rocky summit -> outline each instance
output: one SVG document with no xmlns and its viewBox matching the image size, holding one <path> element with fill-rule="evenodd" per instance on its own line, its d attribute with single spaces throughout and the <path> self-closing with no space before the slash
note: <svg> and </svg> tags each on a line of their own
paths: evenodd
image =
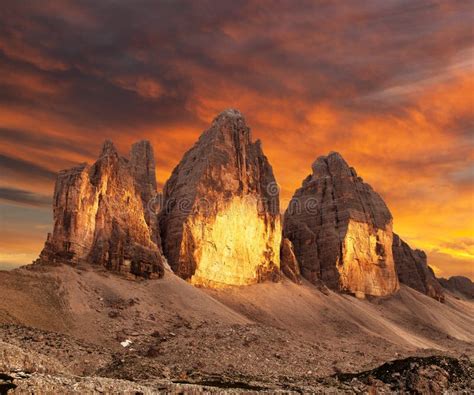
<svg viewBox="0 0 474 395">
<path fill-rule="evenodd" d="M 92 165 L 85 164 L 60 172 L 56 181 L 53 202 L 54 228 L 52 234 L 48 234 L 48 238 L 37 262 L 42 263 L 65 262 L 75 264 L 83 262 L 103 266 L 109 270 L 147 277 L 160 277 L 164 272 L 164 259 L 153 229 L 156 223 L 146 211 L 146 201 L 156 189 L 156 181 L 154 177 L 154 162 L 152 148 L 148 142 L 139 142 L 132 147 L 130 160 L 120 156 L 111 141 L 105 141 L 99 159 Z"/>
<path fill-rule="evenodd" d="M 349 167 L 340 154 L 334 152 L 326 156 L 319 157 L 312 165 L 312 174 L 305 179 L 301 188 L 296 191 L 285 214 L 284 221 L 284 236 L 294 244 L 295 253 L 300 265 L 302 276 L 314 283 L 323 282 L 330 288 L 349 292 L 361 297 L 366 295 L 379 296 L 389 295 L 398 290 L 399 286 L 392 253 L 392 244 L 393 238 L 391 213 L 380 196 L 356 174 L 355 169 Z"/>
<path fill-rule="evenodd" d="M 429 296 L 440 301 L 444 301 L 444 292 L 442 287 L 436 278 L 433 271 L 427 264 L 427 256 L 423 251 L 416 249 L 414 250 L 396 234 L 394 234 L 393 245 L 393 255 L 398 276 L 400 282 Z"/>
<path fill-rule="evenodd" d="M 197 142 L 184 156 L 165 185 L 163 206 L 159 221 L 164 251 L 173 270 L 181 277 L 190 280 L 193 284 L 214 287 L 224 285 L 246 285 L 277 277 L 279 273 L 281 232 L 279 205 L 279 193 L 272 169 L 262 150 L 260 141 L 253 142 L 250 130 L 241 112 L 231 109 L 223 112 L 214 119 L 210 128 L 203 133 Z"/>
</svg>

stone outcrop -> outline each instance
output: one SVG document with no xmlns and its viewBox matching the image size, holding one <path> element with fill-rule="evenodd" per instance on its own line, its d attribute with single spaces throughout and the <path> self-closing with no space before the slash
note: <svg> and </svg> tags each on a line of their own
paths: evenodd
<svg viewBox="0 0 474 395">
<path fill-rule="evenodd" d="M 214 119 L 209 129 L 204 132 L 196 143 L 184 156 L 165 185 L 163 209 L 160 214 L 160 226 L 163 250 L 172 268 L 178 275 L 194 284 L 214 287 L 224 285 L 245 285 L 277 277 L 280 261 L 281 230 L 279 208 L 279 194 L 271 166 L 262 151 L 260 141 L 252 142 L 251 133 L 242 115 L 237 110 L 226 110 Z"/>
<path fill-rule="evenodd" d="M 448 279 L 442 278 L 438 279 L 440 284 L 446 289 L 454 293 L 460 295 L 469 299 L 474 299 L 474 284 L 469 278 L 462 276 L 453 276 Z"/>
<path fill-rule="evenodd" d="M 321 281 L 330 288 L 349 292 L 362 297 L 366 295 L 380 296 L 389 295 L 398 290 L 399 286 L 392 253 L 392 244 L 393 238 L 391 213 L 379 195 L 359 177 L 354 169 L 348 166 L 340 154 L 333 152 L 316 160 L 312 166 L 312 174 L 307 177 L 290 202 L 284 218 L 284 236 L 293 243 L 296 257 L 299 263 L 302 276 L 315 284 Z"/>
<path fill-rule="evenodd" d="M 149 141 L 143 140 L 133 144 L 131 150 L 129 167 L 135 182 L 135 187 L 141 198 L 144 210 L 145 219 L 152 233 L 152 240 L 159 246 L 161 246 L 161 242 L 157 224 L 157 210 L 153 203 L 157 193 L 157 189 L 155 169 L 155 163 L 153 149 Z"/>
<path fill-rule="evenodd" d="M 427 265 L 427 256 L 423 251 L 416 249 L 414 250 L 396 234 L 394 234 L 393 245 L 393 256 L 398 277 L 400 282 L 439 301 L 444 302 L 444 293 L 442 288 L 435 276 L 433 270 Z"/>
<path fill-rule="evenodd" d="M 286 238 L 282 238 L 281 248 L 280 261 L 282 273 L 292 281 L 298 284 L 301 284 L 301 276 L 299 266 L 297 259 L 295 255 L 293 246 L 290 240 Z"/>
<path fill-rule="evenodd" d="M 148 142 L 137 143 L 133 147 L 130 161 L 119 155 L 112 142 L 106 140 L 98 160 L 92 166 L 85 164 L 59 172 L 56 182 L 53 202 L 54 224 L 53 233 L 48 235 L 47 241 L 38 261 L 39 263 L 66 262 L 73 264 L 84 262 L 103 266 L 110 270 L 148 277 L 160 277 L 164 271 L 164 259 L 159 246 L 153 240 L 153 227 L 156 227 L 156 220 L 146 213 L 145 205 L 147 200 L 156 188 L 156 182 L 154 178 L 154 162 L 152 149 Z"/>
</svg>

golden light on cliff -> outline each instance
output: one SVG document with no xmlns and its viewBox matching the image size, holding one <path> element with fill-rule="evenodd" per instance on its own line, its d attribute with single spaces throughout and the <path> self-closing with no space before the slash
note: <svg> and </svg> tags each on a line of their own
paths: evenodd
<svg viewBox="0 0 474 395">
<path fill-rule="evenodd" d="M 337 265 L 343 287 L 354 293 L 359 294 L 378 296 L 388 295 L 397 290 L 399 285 L 396 274 L 392 252 L 392 244 L 393 238 L 392 225 L 388 224 L 385 229 L 374 229 L 367 224 L 350 220 L 348 224 L 347 232 L 344 239 L 342 265 Z"/>
<path fill-rule="evenodd" d="M 206 218 L 194 218 L 190 228 L 194 240 L 199 244 L 194 253 L 198 265 L 194 274 L 191 279 L 191 284 L 212 287 L 219 287 L 229 285 L 246 285 L 256 283 L 260 274 L 272 269 L 272 264 L 279 268 L 279 248 L 281 240 L 281 227 L 279 219 L 276 219 L 274 229 L 258 212 L 257 199 L 250 197 L 244 198 L 236 197 L 226 204 L 214 219 Z"/>
</svg>

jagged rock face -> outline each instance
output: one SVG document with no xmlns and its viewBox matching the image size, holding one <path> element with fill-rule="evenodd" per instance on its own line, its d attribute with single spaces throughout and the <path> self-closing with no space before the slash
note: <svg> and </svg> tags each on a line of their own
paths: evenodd
<svg viewBox="0 0 474 395">
<path fill-rule="evenodd" d="M 440 284 L 446 289 L 456 294 L 460 294 L 465 297 L 469 299 L 474 299 L 474 284 L 469 278 L 462 276 L 453 276 L 448 279 L 442 278 L 438 279 Z"/>
<path fill-rule="evenodd" d="M 157 224 L 157 214 L 153 203 L 156 196 L 157 190 L 154 153 L 151 145 L 147 140 L 142 140 L 132 145 L 130 156 L 129 168 L 134 179 L 136 188 L 141 198 L 146 222 L 152 232 L 152 239 L 158 246 L 162 246 Z"/>
<path fill-rule="evenodd" d="M 432 269 L 428 266 L 426 254 L 422 251 L 418 249 L 414 250 L 396 234 L 394 234 L 393 245 L 393 256 L 398 277 L 400 282 L 431 297 L 440 301 L 444 301 L 444 293 L 440 284 L 436 278 Z"/>
<path fill-rule="evenodd" d="M 360 296 L 368 295 L 379 296 L 389 295 L 398 290 L 399 284 L 395 270 L 392 252 L 392 217 L 387 207 L 379 195 L 357 175 L 354 169 L 349 167 L 342 157 L 337 153 L 332 153 L 327 156 L 318 158 L 312 166 L 313 173 L 305 179 L 301 188 L 297 190 L 285 214 L 284 221 L 284 237 L 288 238 L 293 244 L 303 277 L 316 284 L 321 280 L 332 289 L 347 291 Z"/>
<path fill-rule="evenodd" d="M 147 223 L 142 199 L 147 199 L 147 193 L 156 186 L 156 181 L 148 186 L 145 177 L 134 177 L 143 174 L 141 169 L 151 167 L 150 157 L 142 156 L 135 146 L 132 151 L 131 162 L 119 155 L 111 142 L 106 141 L 99 159 L 91 166 L 85 164 L 59 173 L 55 187 L 53 206 L 54 220 L 54 231 L 48 237 L 45 247 L 40 255 L 39 262 L 47 262 L 64 261 L 72 263 L 85 262 L 104 266 L 111 270 L 149 277 L 163 275 L 164 261 L 160 248 L 152 241 L 152 233 Z M 151 148 L 148 142 L 137 144 L 148 152 Z"/>
<path fill-rule="evenodd" d="M 281 271 L 292 281 L 298 284 L 301 284 L 301 276 L 299 266 L 294 250 L 293 246 L 290 240 L 283 237 L 281 245 L 281 253 L 280 257 L 281 267 Z"/>
<path fill-rule="evenodd" d="M 160 218 L 160 227 L 164 252 L 173 270 L 180 276 L 189 280 L 194 284 L 214 287 L 222 285 L 244 285 L 262 281 L 277 274 L 280 262 L 279 256 L 280 252 L 281 230 L 279 208 L 279 197 L 272 169 L 262 151 L 260 142 L 252 142 L 250 130 L 241 114 L 235 110 L 227 110 L 215 118 L 210 128 L 202 134 L 198 141 L 184 156 L 164 187 L 164 202 Z"/>
</svg>

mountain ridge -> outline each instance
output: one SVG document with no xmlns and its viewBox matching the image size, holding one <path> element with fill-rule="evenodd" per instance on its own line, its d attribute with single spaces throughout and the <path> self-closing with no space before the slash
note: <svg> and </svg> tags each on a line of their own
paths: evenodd
<svg viewBox="0 0 474 395">
<path fill-rule="evenodd" d="M 385 296 L 397 292 L 399 280 L 443 302 L 443 290 L 426 262 L 426 256 L 412 249 L 392 232 L 392 215 L 383 200 L 336 151 L 317 158 L 311 166 L 313 173 L 304 180 L 301 188 L 297 190 L 284 215 L 284 228 L 281 232 L 278 188 L 271 166 L 263 153 L 260 141 L 252 142 L 251 131 L 239 110 L 229 109 L 217 115 L 176 167 L 164 187 L 162 207 L 157 214 L 150 205 L 157 194 L 153 148 L 147 140 L 133 144 L 129 159 L 120 156 L 111 141 L 105 142 L 98 160 L 91 166 L 84 164 L 59 173 L 54 197 L 55 228 L 37 262 L 49 262 L 58 258 L 73 263 L 78 259 L 101 264 L 113 270 L 148 276 L 155 272 L 161 277 L 170 262 L 174 272 L 197 285 L 206 286 L 237 285 L 279 278 L 284 272 L 298 283 L 300 275 L 316 284 L 323 283 L 331 288 L 359 295 Z M 303 211 L 294 216 L 291 211 L 294 202 Z M 408 279 L 418 272 L 417 280 Z M 280 258 L 285 260 L 280 270 Z M 311 202 L 316 207 L 305 207 Z"/>
</svg>

